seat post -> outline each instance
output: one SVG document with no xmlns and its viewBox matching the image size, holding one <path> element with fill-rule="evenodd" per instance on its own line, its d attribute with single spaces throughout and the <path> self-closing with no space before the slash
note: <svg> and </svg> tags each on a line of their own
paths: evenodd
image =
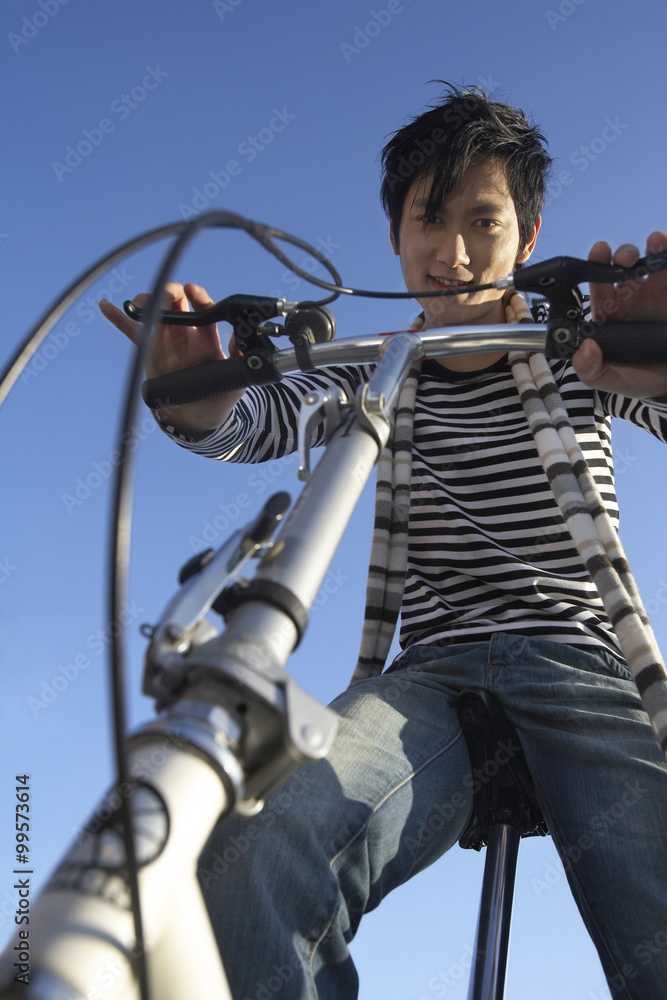
<svg viewBox="0 0 667 1000">
<path fill-rule="evenodd" d="M 467 690 L 460 693 L 458 704 L 458 714 L 471 761 L 474 797 L 472 816 L 458 843 L 464 848 L 487 848 L 468 1000 L 503 1000 L 509 943 L 512 904 L 520 836 L 545 835 L 548 831 L 536 800 L 531 778 L 517 734 L 500 706 L 488 692 Z"/>
<path fill-rule="evenodd" d="M 490 830 L 486 856 L 476 936 L 473 952 L 474 958 L 467 1000 L 503 1000 L 509 943 L 511 916 L 516 868 L 520 838 L 518 830 L 510 824 L 496 824 Z"/>
</svg>

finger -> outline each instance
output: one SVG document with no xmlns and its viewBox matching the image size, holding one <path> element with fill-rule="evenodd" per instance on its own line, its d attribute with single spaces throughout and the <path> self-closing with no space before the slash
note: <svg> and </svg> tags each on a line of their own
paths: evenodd
<svg viewBox="0 0 667 1000">
<path fill-rule="evenodd" d="M 202 312 L 208 310 L 214 305 L 214 301 L 203 287 L 192 283 L 187 283 L 184 287 L 185 292 L 192 307 L 195 312 Z M 197 326 L 196 330 L 202 343 L 208 343 L 211 348 L 220 348 L 220 343 L 217 328 L 217 324 L 214 322 L 203 325 Z"/>
<path fill-rule="evenodd" d="M 163 292 L 161 310 L 189 311 L 188 301 L 183 291 L 183 286 L 176 283 L 169 283 Z M 146 310 L 150 305 L 152 296 L 147 293 L 140 293 L 134 297 L 131 304 L 144 311 L 142 318 L 144 322 L 146 318 Z M 137 328 L 141 328 L 142 322 L 138 321 L 134 321 Z"/>
<path fill-rule="evenodd" d="M 211 308 L 215 303 L 206 290 L 201 286 L 188 282 L 184 287 L 189 300 L 195 312 L 202 312 Z M 212 322 L 205 325 L 196 326 L 196 330 L 201 344 L 206 345 L 212 350 L 216 351 L 222 358 L 226 357 L 222 348 L 216 323 Z M 232 337 L 230 344 L 230 356 L 242 356 L 236 347 Z"/>
<path fill-rule="evenodd" d="M 638 260 L 640 255 L 639 250 L 634 244 L 624 244 L 616 250 L 613 256 L 613 260 L 615 264 L 625 267 L 630 267 Z"/>
<path fill-rule="evenodd" d="M 100 310 L 105 318 L 120 330 L 131 342 L 137 346 L 140 342 L 142 328 L 141 324 L 131 319 L 123 311 L 119 309 L 107 300 L 103 298 L 98 303 Z"/>
<path fill-rule="evenodd" d="M 515 324 L 518 322 L 517 318 L 516 313 L 510 301 L 510 302 L 505 303 L 504 309 L 507 323 L 511 324 Z"/>
<path fill-rule="evenodd" d="M 160 305 L 160 311 L 155 318 L 153 329 L 161 329 L 166 332 L 169 328 L 169 322 L 161 323 L 161 313 L 166 311 L 173 312 L 190 312 L 190 304 L 182 285 L 175 281 L 170 281 L 164 288 Z M 144 292 L 132 298 L 132 304 L 143 310 L 142 322 L 146 323 L 147 315 L 146 310 L 150 307 L 151 296 Z"/>
<path fill-rule="evenodd" d="M 663 231 L 654 231 L 648 238 L 646 248 L 648 253 L 658 253 L 667 251 L 667 234 Z"/>
<path fill-rule="evenodd" d="M 647 269 L 653 284 L 659 283 L 660 285 L 667 284 L 667 271 L 663 269 L 658 270 L 657 266 L 657 262 L 653 259 L 655 255 L 662 254 L 667 251 L 667 234 L 663 231 L 654 231 L 647 239 L 646 247 Z"/>
<path fill-rule="evenodd" d="M 656 271 L 655 263 L 652 267 L 651 260 L 654 255 L 664 253 L 667 249 L 667 234 L 663 231 L 655 231 L 648 237 L 646 246 L 647 266 L 650 273 L 662 274 L 663 280 L 665 276 L 664 270 Z"/>
<path fill-rule="evenodd" d="M 609 286 L 597 284 L 590 282 L 590 303 L 593 319 L 599 321 L 604 318 L 609 302 L 613 300 L 613 290 L 610 291 Z M 611 263 L 612 252 L 609 244 L 604 241 L 599 241 L 594 244 L 589 253 L 588 260 L 598 263 L 607 264 Z"/>
<path fill-rule="evenodd" d="M 572 364 L 576 373 L 581 381 L 585 384 L 592 384 L 602 373 L 604 365 L 604 361 L 601 348 L 593 338 L 585 338 L 581 345 L 572 357 Z"/>
<path fill-rule="evenodd" d="M 244 357 L 241 351 L 236 344 L 233 332 L 229 341 L 228 348 L 230 357 Z"/>
<path fill-rule="evenodd" d="M 182 284 L 174 282 L 170 282 L 165 287 L 162 308 L 166 310 L 181 311 L 190 311 L 190 306 L 187 295 Z M 149 299 L 148 296 L 139 296 L 134 300 L 138 303 L 138 297 Z"/>
<path fill-rule="evenodd" d="M 161 311 L 190 311 L 190 306 L 182 284 L 177 283 L 168 283 L 165 287 L 162 295 L 161 306 Z M 150 305 L 152 296 L 146 293 L 142 293 L 135 296 L 132 301 L 135 306 L 145 311 Z M 159 314 L 155 323 L 159 322 Z"/>
<path fill-rule="evenodd" d="M 515 317 L 514 323 L 533 323 L 533 316 L 527 302 L 522 294 L 518 292 L 514 292 L 511 297 L 509 305 Z"/>
<path fill-rule="evenodd" d="M 611 247 L 606 241 L 598 241 L 593 246 L 588 256 L 588 260 L 600 263 L 611 263 Z"/>
<path fill-rule="evenodd" d="M 201 312 L 210 308 L 214 303 L 214 301 L 203 287 L 192 283 L 187 283 L 184 287 L 184 291 L 195 312 Z"/>
</svg>

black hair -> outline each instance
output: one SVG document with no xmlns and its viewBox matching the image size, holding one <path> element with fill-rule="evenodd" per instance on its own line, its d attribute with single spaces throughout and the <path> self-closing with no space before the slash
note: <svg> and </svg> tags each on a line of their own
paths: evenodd
<svg viewBox="0 0 667 1000">
<path fill-rule="evenodd" d="M 547 176 L 552 161 L 545 148 L 547 140 L 537 127 L 531 124 L 524 112 L 502 103 L 492 102 L 479 86 L 459 88 L 445 81 L 432 81 L 444 84 L 448 91 L 447 96 L 394 133 L 382 152 L 382 174 L 381 199 L 397 241 L 403 208 L 408 191 L 416 179 L 433 175 L 424 214 L 436 213 L 447 195 L 462 178 L 468 168 L 483 161 L 496 158 L 503 163 L 510 192 L 516 209 L 520 237 L 519 252 L 525 247 L 542 207 Z"/>
</svg>

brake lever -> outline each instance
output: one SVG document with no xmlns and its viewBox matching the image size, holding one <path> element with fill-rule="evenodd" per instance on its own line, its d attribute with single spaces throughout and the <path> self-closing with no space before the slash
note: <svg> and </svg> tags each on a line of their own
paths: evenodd
<svg viewBox="0 0 667 1000">
<path fill-rule="evenodd" d="M 227 297 L 206 310 L 199 312 L 165 310 L 159 313 L 156 322 L 162 325 L 192 326 L 199 327 L 223 321 L 235 324 L 240 317 L 257 325 L 271 318 L 295 312 L 300 304 L 282 299 L 236 294 Z M 143 322 L 147 311 L 128 300 L 123 303 L 124 312 L 136 322 Z"/>
<path fill-rule="evenodd" d="M 667 252 L 660 252 L 641 258 L 629 267 L 584 260 L 566 256 L 560 256 L 515 270 L 509 277 L 496 282 L 496 287 L 519 291 L 526 291 L 543 294 L 549 299 L 549 289 L 561 289 L 565 287 L 569 290 L 583 282 L 602 283 L 616 283 L 644 277 L 657 271 L 667 269 Z"/>
<path fill-rule="evenodd" d="M 517 270 L 509 277 L 496 283 L 496 287 L 542 294 L 548 301 L 550 306 L 546 344 L 547 355 L 554 357 L 571 358 L 586 337 L 592 336 L 600 343 L 600 324 L 582 321 L 583 299 L 578 284 L 584 282 L 609 284 L 646 278 L 650 274 L 667 268 L 667 252 L 646 255 L 628 267 L 583 260 L 570 257 L 558 257 Z M 633 341 L 631 345 L 624 343 L 625 334 L 619 334 L 606 323 L 603 338 L 613 352 L 609 355 L 617 361 L 633 360 L 653 362 L 656 336 L 662 337 L 659 327 L 648 324 L 640 336 L 647 338 L 646 357 L 638 355 L 638 344 Z M 624 356 L 626 347 L 630 357 Z"/>
</svg>

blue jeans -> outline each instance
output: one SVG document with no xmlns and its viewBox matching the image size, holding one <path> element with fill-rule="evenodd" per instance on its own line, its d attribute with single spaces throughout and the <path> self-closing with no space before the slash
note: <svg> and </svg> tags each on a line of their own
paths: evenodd
<svg viewBox="0 0 667 1000">
<path fill-rule="evenodd" d="M 347 948 L 363 914 L 377 906 L 385 894 L 437 859 L 458 841 L 472 811 L 471 768 L 455 710 L 458 692 L 464 688 L 488 689 L 498 698 L 519 735 L 545 817 L 581 913 L 600 956 L 612 996 L 635 1000 L 664 1000 L 667 979 L 667 769 L 627 668 L 605 650 L 588 652 L 558 643 L 499 633 L 487 644 L 414 646 L 382 676 L 358 682 L 332 703 L 343 718 L 328 758 L 304 765 L 267 803 L 264 811 L 251 820 L 233 817 L 217 826 L 199 862 L 199 876 L 235 1000 L 354 1000 L 359 982 Z"/>
</svg>

